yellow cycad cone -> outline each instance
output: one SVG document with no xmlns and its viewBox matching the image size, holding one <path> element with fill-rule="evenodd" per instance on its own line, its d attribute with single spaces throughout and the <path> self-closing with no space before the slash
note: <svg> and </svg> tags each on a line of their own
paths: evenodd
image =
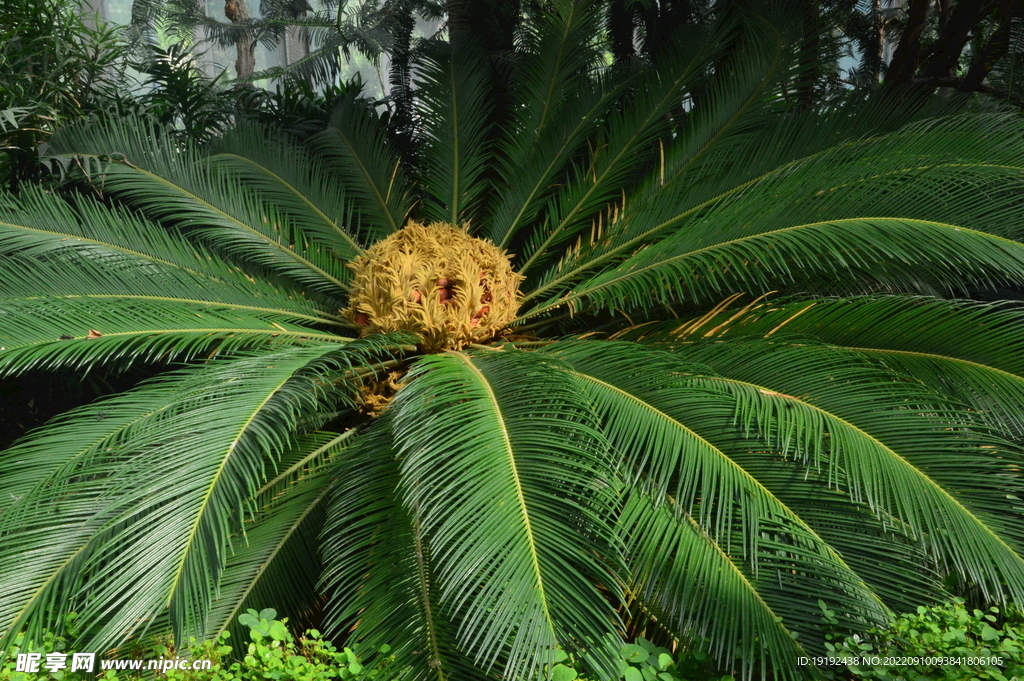
<svg viewBox="0 0 1024 681">
<path fill-rule="evenodd" d="M 374 245 L 351 263 L 355 275 L 346 316 L 360 326 L 363 334 L 407 331 L 417 334 L 425 351 L 430 352 L 461 348 L 468 343 L 481 342 L 492 338 L 514 319 L 520 303 L 519 285 L 524 277 L 513 271 L 507 254 L 490 242 L 470 236 L 465 230 L 446 223 L 426 224 L 411 221 L 402 229 Z"/>
</svg>

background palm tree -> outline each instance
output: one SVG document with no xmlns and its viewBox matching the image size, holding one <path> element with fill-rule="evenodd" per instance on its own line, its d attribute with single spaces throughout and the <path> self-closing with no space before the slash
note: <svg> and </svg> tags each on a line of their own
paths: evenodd
<svg viewBox="0 0 1024 681">
<path fill-rule="evenodd" d="M 424 49 L 415 69 L 413 155 L 403 159 L 376 111 L 351 92 L 340 100 L 332 124 L 299 146 L 267 130 L 242 126 L 203 149 L 142 123 L 92 123 L 60 132 L 50 150 L 76 177 L 62 193 L 30 189 L 0 199 L 0 369 L 5 375 L 48 368 L 121 369 L 147 362 L 174 366 L 138 386 L 63 415 L 1 454 L 0 627 L 37 637 L 74 609 L 91 650 L 119 644 L 145 631 L 173 630 L 180 641 L 224 631 L 245 608 L 270 606 L 370 650 L 387 641 L 407 679 L 536 678 L 559 646 L 598 676 L 614 676 L 615 655 L 625 637 L 706 646 L 723 669 L 790 679 L 817 674 L 797 658 L 824 650 L 821 600 L 846 630 L 861 630 L 953 592 L 981 601 L 1024 600 L 1021 451 L 1024 375 L 1020 308 L 980 298 L 1024 284 L 1023 136 L 1019 117 L 879 99 L 817 111 L 787 100 L 802 68 L 784 36 L 757 16 L 725 17 L 713 33 L 698 31 L 654 67 L 604 69 L 596 3 L 554 2 L 517 44 L 502 116 L 495 117 L 487 53 L 470 41 Z"/>
</svg>

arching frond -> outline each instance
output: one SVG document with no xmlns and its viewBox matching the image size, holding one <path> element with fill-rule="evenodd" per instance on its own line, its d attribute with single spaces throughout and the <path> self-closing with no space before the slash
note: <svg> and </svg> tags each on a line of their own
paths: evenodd
<svg viewBox="0 0 1024 681">
<path fill-rule="evenodd" d="M 738 47 L 732 25 L 725 25 L 716 34 L 705 40 L 684 41 L 682 51 L 671 60 L 671 67 L 652 74 L 652 79 L 638 82 L 628 104 L 611 120 L 605 135 L 590 142 L 595 146 L 586 164 L 574 169 L 564 188 L 552 197 L 545 225 L 535 231 L 526 245 L 520 267 L 523 274 L 561 251 L 565 244 L 593 228 L 597 213 L 616 203 L 621 204 L 623 191 L 634 184 L 636 176 L 658 167 L 658 139 L 671 137 L 663 119 L 671 110 L 683 107 L 684 102 L 704 79 L 705 67 Z M 744 44 L 745 67 L 759 72 L 761 86 L 775 69 L 782 46 L 772 28 L 756 20 L 744 28 L 752 40 Z"/>
<path fill-rule="evenodd" d="M 329 248 L 344 262 L 363 253 L 354 208 L 342 189 L 332 182 L 322 163 L 312 158 L 302 148 L 289 143 L 271 131 L 253 126 L 237 126 L 228 134 L 216 142 L 211 159 L 214 167 L 243 179 L 248 186 L 258 189 L 262 197 L 277 209 L 288 214 L 309 238 Z"/>
<path fill-rule="evenodd" d="M 605 640 L 615 619 L 611 606 L 593 585 L 596 580 L 614 593 L 616 578 L 596 555 L 613 561 L 617 552 L 607 515 L 614 504 L 614 468 L 591 407 L 576 388 L 575 380 L 550 359 L 515 350 L 482 354 L 456 353 L 424 357 L 411 371 L 410 382 L 393 401 L 396 440 L 402 461 L 402 485 L 407 506 L 418 511 L 422 529 L 430 538 L 443 607 L 459 614 L 459 645 L 484 669 L 503 661 L 507 678 L 535 678 L 547 653 L 557 645 L 578 653 L 598 668 L 612 671 L 615 646 Z"/>
<path fill-rule="evenodd" d="M 268 467 L 294 440 L 300 418 L 328 411 L 348 394 L 324 379 L 332 372 L 366 362 L 373 346 L 361 343 L 353 352 L 333 345 L 283 350 L 210 363 L 155 378 L 126 393 L 72 413 L 1 455 L 19 494 L 0 515 L 5 570 L 0 624 L 6 641 L 24 625 L 31 638 L 39 638 L 44 627 L 59 629 L 61 612 L 77 611 L 93 645 L 100 649 L 144 628 L 167 609 L 179 640 L 201 636 L 228 556 L 230 535 L 241 528 L 241 513 L 266 480 Z M 18 461 L 33 459 L 32 474 L 20 476 Z M 59 539 L 40 547 L 37 540 L 50 532 L 59 532 Z M 153 547 L 161 548 L 155 561 Z"/>
<path fill-rule="evenodd" d="M 510 112 L 513 119 L 507 130 L 495 131 L 501 136 L 497 143 L 501 153 L 497 170 L 502 180 L 493 187 L 495 197 L 486 236 L 503 248 L 509 247 L 517 235 L 531 226 L 556 186 L 556 176 L 565 169 L 573 154 L 578 152 L 588 135 L 592 134 L 623 90 L 623 86 L 596 88 L 591 79 L 597 69 L 598 51 L 595 42 L 601 15 L 596 2 L 552 2 L 552 12 L 543 16 L 538 25 L 524 37 L 525 46 L 517 67 L 519 77 L 509 96 L 514 103 Z"/>
<path fill-rule="evenodd" d="M 808 651 L 791 629 L 794 622 L 820 616 L 816 603 L 796 604 L 804 607 L 785 608 L 795 600 L 786 596 L 807 588 L 802 578 L 822 570 L 819 556 L 804 553 L 804 547 L 766 537 L 759 547 L 764 567 L 753 575 L 731 557 L 689 516 L 673 503 L 655 503 L 635 489 L 627 500 L 620 523 L 626 536 L 632 579 L 630 589 L 640 607 L 683 640 L 705 637 L 713 641 L 711 652 L 725 669 L 742 669 L 748 676 L 755 667 L 770 665 L 777 679 L 800 679 L 805 673 L 795 664 L 799 657 L 808 656 Z"/>
<path fill-rule="evenodd" d="M 707 303 L 739 290 L 767 291 L 784 287 L 823 288 L 842 286 L 853 291 L 885 286 L 908 289 L 921 282 L 933 283 L 948 290 L 959 290 L 965 286 L 1017 285 L 1024 281 L 1024 246 L 1018 242 L 947 223 L 902 218 L 866 217 L 803 223 L 698 247 L 673 239 L 639 251 L 617 267 L 581 282 L 570 292 L 527 313 L 522 319 L 565 305 L 578 309 L 585 305 L 608 309 L 623 308 L 649 309 L 659 303 L 680 300 Z"/>
<path fill-rule="evenodd" d="M 399 671 L 398 681 L 443 681 L 479 676 L 481 672 L 458 650 L 456 627 L 440 602 L 440 584 L 433 568 L 434 552 L 416 509 L 405 508 L 398 493 L 400 463 L 392 440 L 390 415 L 385 414 L 354 446 L 337 469 L 335 487 L 323 539 L 323 552 L 326 567 L 322 585 L 331 595 L 328 629 L 339 634 L 353 626 L 354 648 L 371 655 L 382 645 L 390 645 Z"/>
<path fill-rule="evenodd" d="M 329 491 L 329 476 L 322 471 L 301 477 L 256 516 L 232 542 L 233 553 L 228 559 L 220 579 L 218 595 L 211 603 L 205 634 L 214 640 L 224 631 L 231 630 L 233 638 L 242 634 L 236 618 L 250 607 L 258 611 L 271 607 L 294 622 L 316 607 L 319 597 L 316 589 L 322 569 L 318 556 L 319 544 L 318 537 L 323 525 Z M 336 438 L 328 435 L 312 439 L 310 443 L 323 446 Z"/>
<path fill-rule="evenodd" d="M 334 312 L 330 310 L 321 312 L 296 289 L 277 285 L 263 277 L 254 278 L 200 245 L 191 242 L 175 231 L 144 219 L 132 212 L 118 207 L 108 208 L 97 201 L 83 200 L 69 203 L 49 193 L 28 186 L 16 197 L 0 197 L 0 254 L 32 259 L 42 269 L 46 263 L 57 264 L 64 272 L 49 271 L 26 283 L 12 271 L 2 284 L 6 293 L 17 291 L 74 295 L 87 292 L 133 294 L 159 289 L 172 298 L 176 293 L 184 299 L 200 299 L 227 304 L 282 310 L 300 317 Z M 75 271 L 85 267 L 89 276 Z"/>
<path fill-rule="evenodd" d="M 834 549 L 857 575 L 893 613 L 913 612 L 920 603 L 938 602 L 948 598 L 936 560 L 928 554 L 911 529 L 889 514 L 878 514 L 865 504 L 856 502 L 841 490 L 830 488 L 825 474 L 817 470 L 809 470 L 805 464 L 792 456 L 784 457 L 776 451 L 774 456 L 764 455 L 773 448 L 749 439 L 745 448 L 739 442 L 728 448 L 737 464 L 775 493 L 782 502 Z M 806 637 L 812 647 L 821 641 L 820 631 Z"/>
<path fill-rule="evenodd" d="M 333 179 L 339 181 L 358 204 L 357 218 L 362 232 L 368 237 L 381 238 L 401 228 L 411 208 L 411 196 L 398 154 L 386 138 L 384 127 L 375 111 L 351 93 L 339 102 L 329 127 L 310 138 L 308 143 L 311 150 L 323 160 Z"/>
<path fill-rule="evenodd" d="M 646 200 L 620 220 L 582 259 L 563 261 L 527 299 L 550 300 L 538 309 L 590 298 L 593 305 L 647 307 L 652 297 L 705 303 L 737 291 L 761 291 L 790 286 L 816 292 L 838 285 L 856 293 L 878 285 L 913 291 L 922 286 L 958 291 L 970 286 L 1018 279 L 1015 236 L 1021 228 L 1013 211 L 1020 173 L 1012 170 L 1024 166 L 1024 146 L 1012 121 L 1002 116 L 947 118 L 913 124 L 894 134 L 842 144 L 794 162 L 706 199 L 699 191 L 693 199 L 669 184 L 656 200 Z"/>
<path fill-rule="evenodd" d="M 1024 544 L 1020 520 L 1023 509 L 1017 500 L 1024 482 L 1019 474 L 1020 453 L 1011 445 L 986 431 L 982 422 L 963 407 L 915 382 L 857 354 L 829 346 L 740 340 L 732 342 L 699 343 L 678 349 L 687 360 L 710 364 L 722 377 L 693 379 L 701 386 L 717 386 L 734 396 L 737 417 L 744 428 L 756 428 L 803 458 L 808 466 L 824 466 L 828 482 L 875 509 L 887 512 L 913 530 L 944 570 L 956 572 L 994 600 L 1021 599 L 1024 564 L 1020 554 Z"/>
<path fill-rule="evenodd" d="M 494 114 L 488 105 L 489 83 L 486 57 L 474 42 L 447 47 L 436 46 L 424 53 L 418 64 L 417 95 L 422 112 L 423 170 L 421 185 L 433 200 L 423 206 L 424 215 L 430 219 L 457 225 L 472 221 L 487 187 L 483 174 L 490 159 L 490 120 Z"/>
<path fill-rule="evenodd" d="M 341 263 L 329 254 L 328 249 L 313 241 L 287 216 L 272 209 L 236 179 L 213 172 L 210 162 L 194 148 L 172 145 L 139 122 L 119 121 L 94 123 L 66 128 L 52 139 L 51 151 L 54 155 L 81 159 L 87 166 L 88 175 L 101 191 L 112 193 L 151 216 L 178 227 L 190 235 L 200 239 L 209 247 L 238 261 L 256 263 L 280 276 L 329 295 L 340 296 L 344 290 L 345 273 Z"/>
<path fill-rule="evenodd" d="M 9 375 L 33 369 L 67 366 L 87 369 L 101 364 L 123 368 L 137 361 L 154 361 L 160 359 L 190 359 L 202 354 L 228 353 L 243 348 L 264 345 L 303 345 L 331 343 L 341 347 L 350 339 L 296 325 L 288 317 L 202 303 L 113 295 L 93 298 L 88 296 L 71 297 L 39 296 L 28 298 L 0 298 L 0 374 Z"/>
<path fill-rule="evenodd" d="M 1021 344 L 1024 315 L 1010 302 L 992 303 L 922 297 L 891 296 L 836 299 L 771 301 L 759 304 L 740 316 L 729 310 L 685 331 L 688 336 L 699 337 L 708 333 L 738 335 L 772 336 L 780 340 L 804 334 L 867 354 L 982 412 L 1002 428 L 1019 438 L 1024 432 L 1024 349 Z"/>
<path fill-rule="evenodd" d="M 806 602 L 808 593 L 832 593 L 838 583 L 843 585 L 842 613 L 852 627 L 885 620 L 887 609 L 843 559 L 818 533 L 780 498 L 780 486 L 769 486 L 735 460 L 739 457 L 777 459 L 771 447 L 738 437 L 733 397 L 694 384 L 694 375 L 708 370 L 633 344 L 594 341 L 555 343 L 543 350 L 567 362 L 595 402 L 609 440 L 625 462 L 627 479 L 650 505 L 672 507 L 662 519 L 683 531 L 688 523 L 723 560 L 734 560 L 753 575 L 777 568 L 779 541 L 790 545 L 803 585 L 759 595 L 753 587 L 753 597 L 771 602 L 771 608 L 793 613 L 784 626 L 770 621 L 768 630 L 759 625 L 715 635 L 721 662 L 729 664 L 740 651 L 753 651 L 770 639 L 775 647 L 763 649 L 776 665 L 791 654 L 791 633 L 812 646 L 820 614 L 814 601 Z M 707 602 L 662 600 L 658 609 L 679 619 L 676 635 L 705 636 L 721 617 L 711 594 Z M 653 551 L 657 541 L 639 525 L 630 524 L 622 530 L 637 543 L 653 542 L 642 551 Z M 651 565 L 649 557 L 640 559 L 649 571 L 670 569 Z M 643 589 L 642 572 L 630 569 Z M 742 618 L 738 615 L 721 621 L 735 622 Z M 742 655 L 749 665 L 755 662 L 749 655 Z M 669 554 L 660 554 L 663 561 L 671 561 Z M 699 578 L 690 588 L 699 589 Z M 653 592 L 660 578 L 654 578 Z"/>
</svg>

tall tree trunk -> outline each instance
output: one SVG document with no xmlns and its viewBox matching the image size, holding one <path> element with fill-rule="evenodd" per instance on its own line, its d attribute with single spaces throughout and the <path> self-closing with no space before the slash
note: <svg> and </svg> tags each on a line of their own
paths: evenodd
<svg viewBox="0 0 1024 681">
<path fill-rule="evenodd" d="M 802 23 L 803 41 L 801 47 L 799 76 L 801 80 L 797 89 L 797 100 L 801 108 L 810 108 L 814 102 L 815 90 L 821 71 L 820 57 L 821 41 L 821 30 L 819 24 L 819 10 L 817 0 L 805 0 L 802 4 Z"/>
<path fill-rule="evenodd" d="M 644 49 L 649 58 L 656 64 L 660 62 L 676 38 L 677 30 L 694 22 L 693 11 L 689 0 L 660 0 L 660 2 L 653 2 L 640 13 L 645 33 Z"/>
<path fill-rule="evenodd" d="M 872 77 L 872 82 L 876 84 L 880 82 L 880 76 L 884 60 L 885 38 L 885 24 L 883 18 L 881 0 L 873 0 L 872 8 L 873 12 L 872 18 L 874 23 L 875 39 L 873 58 L 871 65 Z"/>
<path fill-rule="evenodd" d="M 235 63 L 236 77 L 240 79 L 248 78 L 253 75 L 255 66 L 254 46 L 247 32 L 236 39 L 236 59 Z M 225 17 L 234 24 L 246 24 L 251 17 L 245 0 L 225 0 Z"/>
<path fill-rule="evenodd" d="M 514 32 L 519 20 L 521 0 L 446 0 L 448 20 L 449 39 L 453 44 L 469 37 L 480 41 L 488 53 L 508 52 L 514 48 Z"/>
<path fill-rule="evenodd" d="M 972 92 L 978 90 L 995 62 L 1005 56 L 1009 48 L 1013 18 L 1024 15 L 1024 0 L 1004 0 L 1000 8 L 1001 19 L 997 28 L 985 45 L 974 58 L 973 62 L 959 87 L 960 92 Z"/>
<path fill-rule="evenodd" d="M 956 77 L 960 56 L 972 30 L 980 20 L 995 8 L 994 4 L 985 5 L 984 0 L 960 0 L 950 14 L 947 9 L 947 16 L 940 26 L 940 34 L 929 62 L 923 74 L 924 79 L 948 79 Z"/>
<path fill-rule="evenodd" d="M 450 42 L 454 44 L 473 34 L 474 25 L 474 10 L 478 9 L 479 0 L 446 0 L 446 6 L 448 18 L 448 30 Z"/>
<path fill-rule="evenodd" d="M 608 30 L 611 40 L 612 52 L 616 63 L 625 62 L 635 55 L 633 40 L 634 32 L 632 14 L 626 7 L 627 0 L 611 0 L 608 15 Z"/>
<path fill-rule="evenodd" d="M 396 29 L 390 60 L 389 81 L 390 91 L 395 107 L 392 125 L 396 140 L 403 153 L 403 158 L 411 158 L 413 153 L 412 144 L 412 102 L 410 68 L 412 30 L 415 24 L 415 20 L 410 4 L 402 4 L 396 11 L 395 24 Z"/>
<path fill-rule="evenodd" d="M 898 41 L 894 55 L 887 72 L 887 82 L 910 83 L 917 71 L 920 48 L 920 39 L 926 23 L 930 0 L 909 0 L 907 8 L 907 23 Z"/>
</svg>

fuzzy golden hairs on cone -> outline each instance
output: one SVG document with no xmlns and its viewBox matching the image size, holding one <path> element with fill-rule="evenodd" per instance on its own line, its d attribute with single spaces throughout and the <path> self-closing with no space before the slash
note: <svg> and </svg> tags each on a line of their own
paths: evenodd
<svg viewBox="0 0 1024 681">
<path fill-rule="evenodd" d="M 355 273 L 349 306 L 343 313 L 361 327 L 361 334 L 407 331 L 417 334 L 425 351 L 437 352 L 487 340 L 498 334 L 516 315 L 520 302 L 519 284 L 525 277 L 513 271 L 507 254 L 488 241 L 470 236 L 464 229 L 442 222 L 427 224 L 411 221 L 405 227 L 374 245 L 350 264 Z"/>
</svg>

